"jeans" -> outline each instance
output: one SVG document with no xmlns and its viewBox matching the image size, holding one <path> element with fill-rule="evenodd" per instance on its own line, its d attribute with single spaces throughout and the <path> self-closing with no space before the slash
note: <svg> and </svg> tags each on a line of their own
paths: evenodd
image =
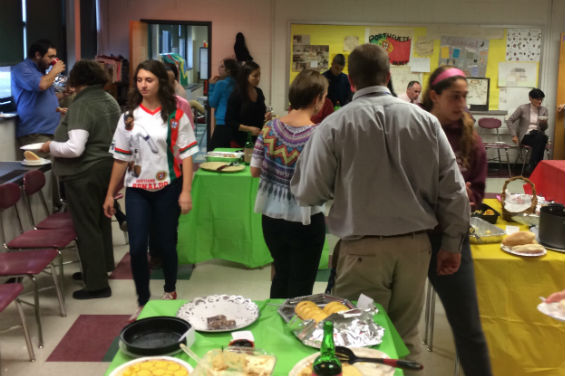
<svg viewBox="0 0 565 376">
<path fill-rule="evenodd" d="M 428 277 L 443 304 L 447 318 L 453 332 L 457 353 L 466 376 L 488 376 L 492 374 L 487 344 L 482 328 L 479 315 L 473 264 L 470 251 L 470 245 L 467 237 L 462 246 L 461 264 L 459 269 L 455 274 L 444 276 L 437 276 L 436 269 L 437 254 L 441 246 L 441 234 L 429 234 L 432 250 L 432 255 L 428 272 Z"/>
<path fill-rule="evenodd" d="M 522 139 L 521 144 L 530 146 L 532 148 L 531 153 L 530 159 L 528 162 L 528 173 L 532 172 L 540 161 L 543 160 L 545 149 L 548 139 L 547 135 L 542 132 L 534 130 L 526 134 Z"/>
<path fill-rule="evenodd" d="M 176 285 L 178 262 L 176 246 L 177 246 L 177 231 L 180 208 L 178 203 L 181 187 L 181 180 L 176 180 L 170 185 L 158 191 L 148 191 L 136 188 L 126 188 L 126 210 L 128 217 L 128 230 L 130 246 L 131 267 L 138 297 L 139 306 L 145 305 L 150 298 L 149 283 L 149 271 L 147 255 L 147 249 L 150 230 L 155 235 L 153 240 L 160 250 L 163 263 L 163 271 L 165 279 L 164 292 L 175 292 Z"/>
<path fill-rule="evenodd" d="M 270 298 L 287 298 L 312 294 L 313 287 L 325 239 L 325 220 L 322 212 L 311 216 L 311 225 L 304 225 L 298 222 L 292 222 L 281 219 L 276 219 L 263 215 L 262 220 L 263 233 L 265 241 L 274 260 L 275 273 L 270 290 Z"/>
</svg>

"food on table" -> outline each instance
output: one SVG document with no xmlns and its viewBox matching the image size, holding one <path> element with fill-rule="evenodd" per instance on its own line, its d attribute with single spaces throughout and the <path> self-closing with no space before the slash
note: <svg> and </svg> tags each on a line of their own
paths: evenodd
<svg viewBox="0 0 565 376">
<path fill-rule="evenodd" d="M 535 243 L 535 234 L 529 231 L 520 231 L 512 234 L 508 235 L 503 239 L 502 244 L 509 247 L 513 247 L 519 245 Z"/>
<path fill-rule="evenodd" d="M 24 151 L 24 159 L 30 161 L 39 161 L 41 158 L 37 155 L 34 153 L 30 151 Z"/>
<path fill-rule="evenodd" d="M 489 209 L 485 210 L 483 214 L 488 215 L 493 215 L 495 214 L 493 210 Z"/>
<path fill-rule="evenodd" d="M 236 327 L 236 321 L 234 320 L 228 320 L 225 315 L 215 315 L 217 316 L 212 316 L 207 318 L 207 325 L 209 330 L 216 330 L 231 329 Z"/>
<path fill-rule="evenodd" d="M 118 376 L 188 376 L 189 374 L 188 370 L 180 364 L 171 360 L 163 359 L 149 359 L 142 362 L 135 363 L 124 369 Z"/>
<path fill-rule="evenodd" d="M 269 376 L 274 368 L 275 360 L 273 356 L 269 355 L 229 351 L 221 351 L 215 350 L 205 356 L 203 362 L 208 364 L 203 365 L 202 368 L 204 371 L 203 375 L 211 376 L 236 375 L 263 376 Z"/>
<path fill-rule="evenodd" d="M 303 320 L 314 320 L 317 322 L 324 320 L 329 314 L 325 312 L 320 308 L 312 301 L 304 300 L 297 304 L 295 308 L 295 313 Z"/>
<path fill-rule="evenodd" d="M 522 253 L 530 253 L 534 254 L 543 253 L 545 249 L 542 245 L 538 244 L 524 244 L 522 245 L 513 246 L 511 251 Z"/>
<path fill-rule="evenodd" d="M 336 301 L 335 301 L 328 303 L 323 309 L 323 311 L 329 315 L 340 312 L 349 310 L 349 307 L 346 306 L 340 302 Z"/>
<path fill-rule="evenodd" d="M 363 376 L 363 374 L 355 367 L 351 365 L 342 363 L 342 376 Z M 312 374 L 312 364 L 309 364 L 309 365 L 305 367 L 299 372 L 297 376 L 311 376 Z"/>
</svg>

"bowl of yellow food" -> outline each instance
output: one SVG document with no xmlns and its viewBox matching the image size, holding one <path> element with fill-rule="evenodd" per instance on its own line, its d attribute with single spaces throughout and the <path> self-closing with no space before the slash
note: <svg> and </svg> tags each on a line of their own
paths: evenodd
<svg viewBox="0 0 565 376">
<path fill-rule="evenodd" d="M 162 357 L 145 357 L 132 360 L 120 366 L 110 373 L 110 376 L 188 376 L 192 374 L 193 368 L 186 362 L 178 358 L 160 356 Z"/>
<path fill-rule="evenodd" d="M 497 211 L 488 205 L 483 203 L 482 203 L 473 211 L 472 216 L 480 218 L 492 224 L 496 224 L 498 217 L 501 215 Z"/>
</svg>

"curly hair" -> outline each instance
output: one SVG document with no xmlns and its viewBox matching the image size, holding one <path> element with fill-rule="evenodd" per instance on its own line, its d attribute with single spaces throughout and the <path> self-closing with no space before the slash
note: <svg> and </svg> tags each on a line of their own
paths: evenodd
<svg viewBox="0 0 565 376">
<path fill-rule="evenodd" d="M 69 74 L 68 84 L 72 87 L 98 85 L 104 85 L 108 82 L 109 78 L 107 74 L 101 66 L 100 64 L 92 60 L 81 60 L 76 62 Z"/>
<path fill-rule="evenodd" d="M 128 96 L 127 110 L 131 112 L 141 104 L 143 99 L 137 88 L 137 78 L 138 72 L 142 69 L 150 72 L 157 77 L 159 86 L 158 91 L 158 98 L 161 104 L 161 116 L 164 122 L 168 121 L 170 115 L 174 113 L 177 109 L 176 98 L 174 93 L 174 89 L 170 82 L 165 66 L 162 62 L 155 60 L 147 60 L 140 63 L 135 70 L 133 83 Z"/>
<path fill-rule="evenodd" d="M 460 148 L 462 162 L 464 167 L 469 167 L 472 151 L 477 139 L 477 135 L 474 129 L 474 120 L 468 112 L 464 112 L 461 121 L 462 125 L 461 132 L 461 136 L 459 139 L 459 150 Z M 461 79 L 467 80 L 464 76 L 453 76 L 440 81 L 432 85 L 436 78 L 444 71 L 454 67 L 446 65 L 439 67 L 430 75 L 427 87 L 423 95 L 422 106 L 426 111 L 431 112 L 434 105 L 430 94 L 432 90 L 439 95 L 446 89 L 450 88 L 456 80 Z"/>
</svg>

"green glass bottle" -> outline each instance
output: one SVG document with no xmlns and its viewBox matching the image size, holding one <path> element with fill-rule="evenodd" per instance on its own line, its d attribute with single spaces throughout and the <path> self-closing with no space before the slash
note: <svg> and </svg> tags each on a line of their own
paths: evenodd
<svg viewBox="0 0 565 376">
<path fill-rule="evenodd" d="M 244 163 L 246 164 L 250 164 L 251 159 L 254 147 L 254 144 L 253 144 L 251 132 L 247 132 L 247 139 L 244 146 Z"/>
<path fill-rule="evenodd" d="M 339 101 L 338 100 L 335 104 L 334 109 L 334 111 L 336 111 L 340 109 L 341 107 L 341 105 Z"/>
<path fill-rule="evenodd" d="M 320 354 L 314 361 L 312 368 L 312 376 L 342 376 L 342 370 L 341 363 L 335 353 L 335 348 L 333 338 L 333 322 L 329 321 L 324 321 L 324 334 L 320 350 Z"/>
</svg>

